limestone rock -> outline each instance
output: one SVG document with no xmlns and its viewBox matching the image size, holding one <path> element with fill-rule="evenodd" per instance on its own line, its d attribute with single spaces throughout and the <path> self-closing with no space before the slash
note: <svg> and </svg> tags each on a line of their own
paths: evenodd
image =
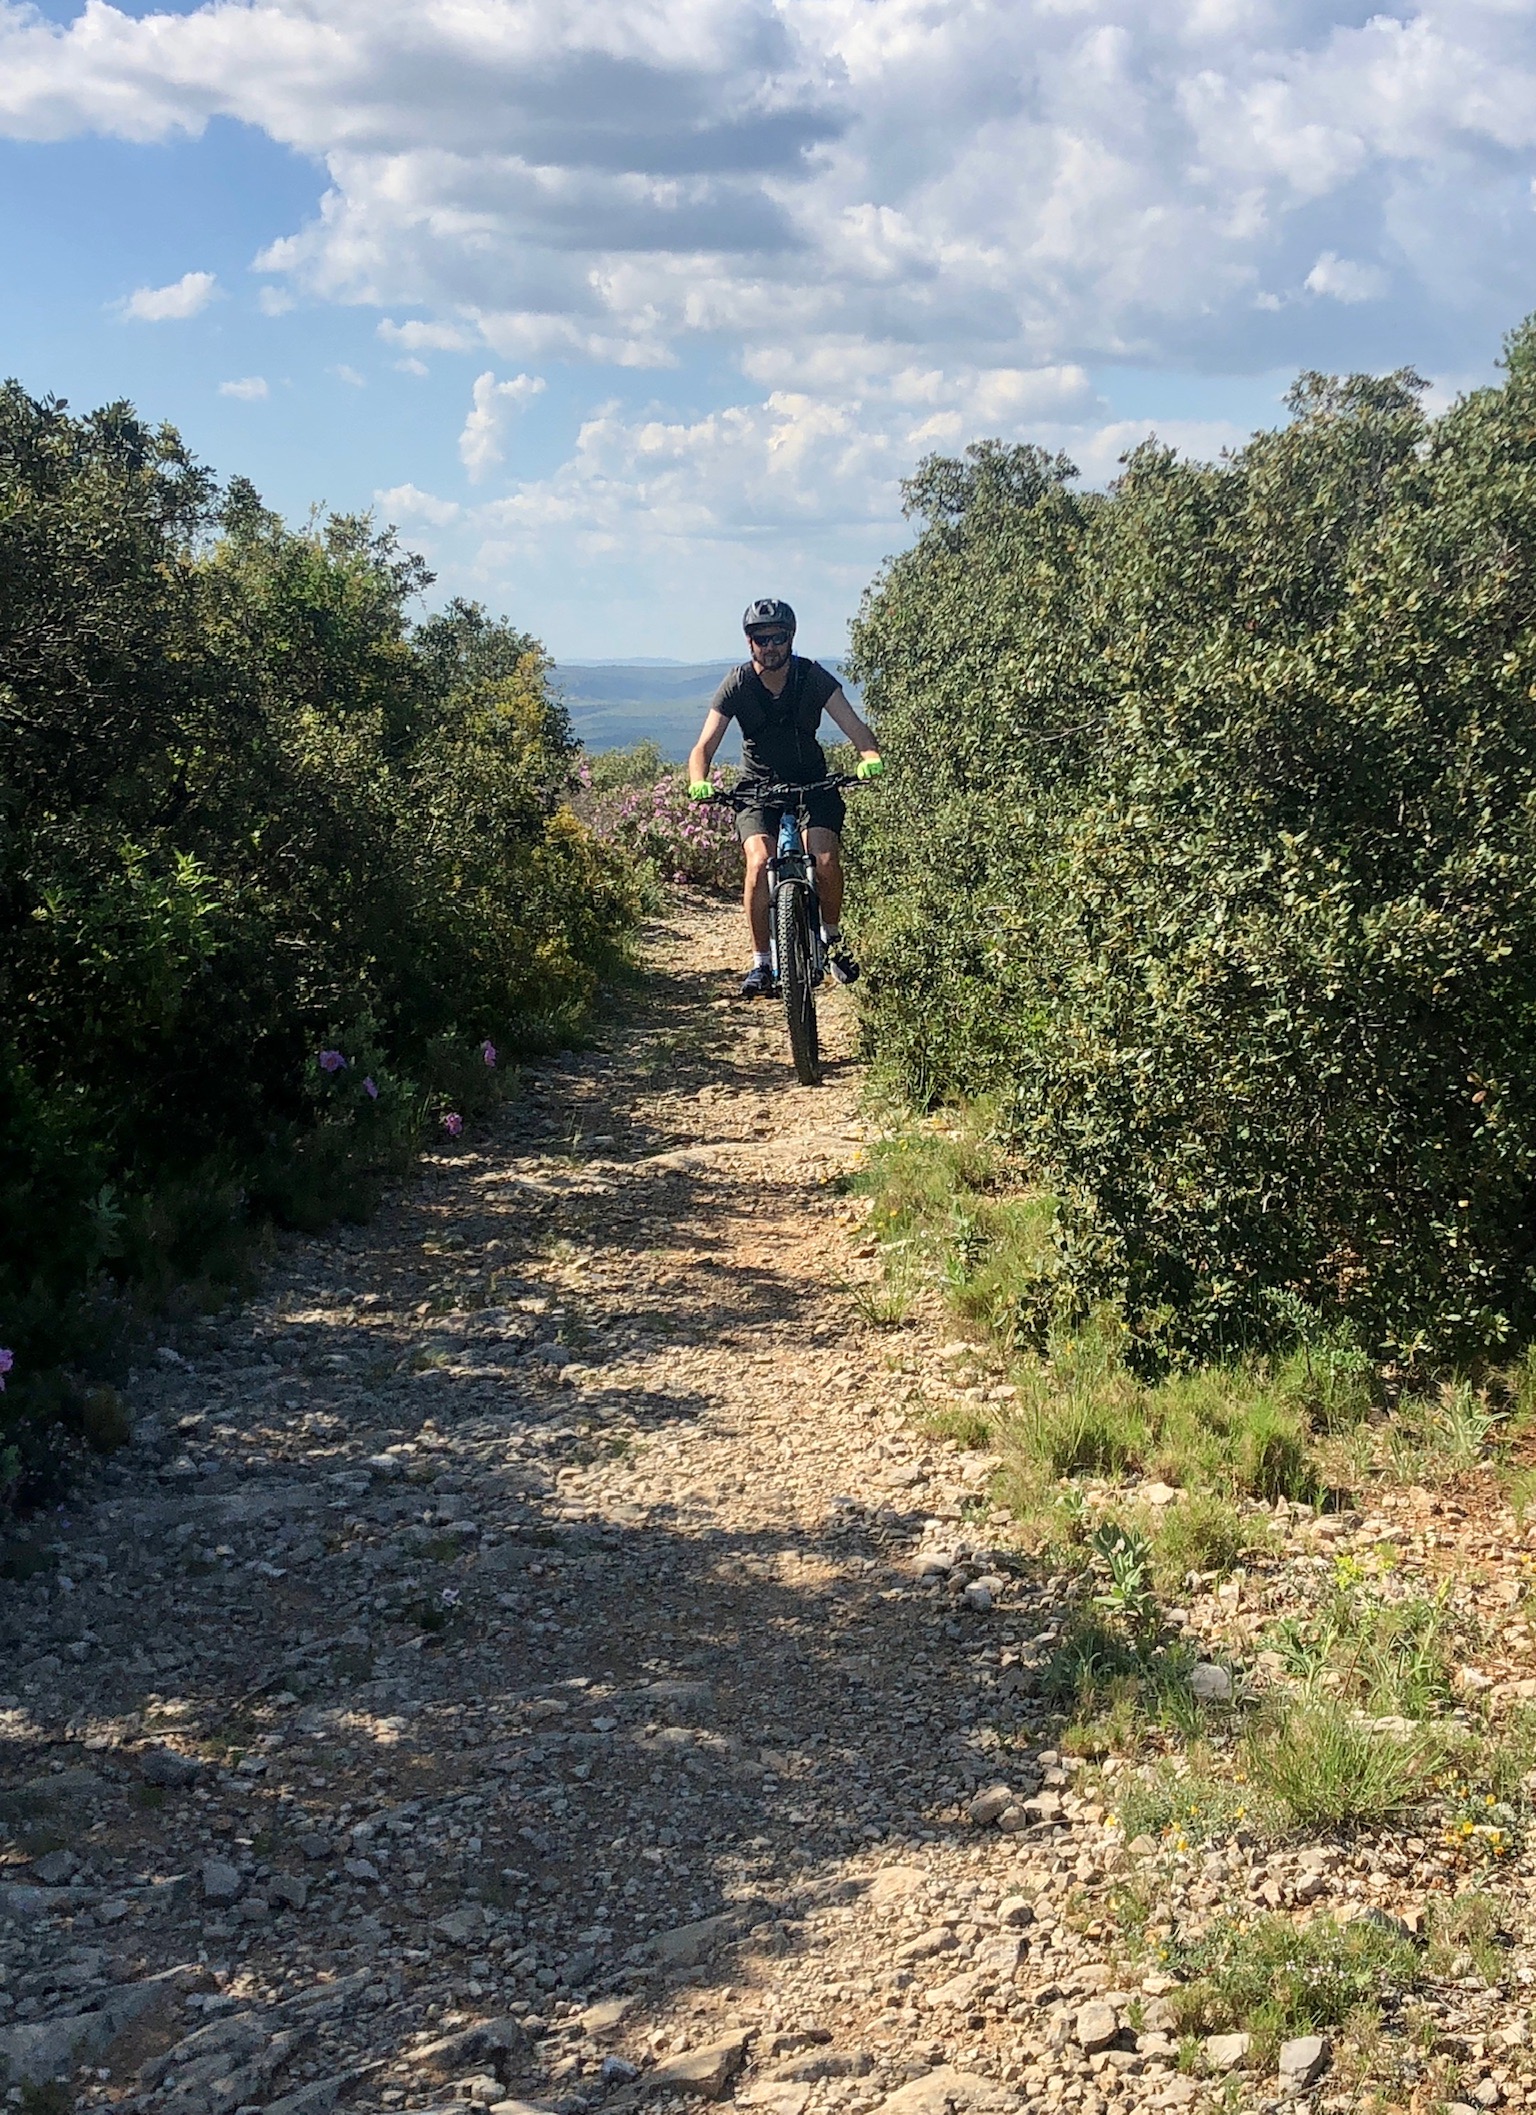
<svg viewBox="0 0 1536 2115">
<path fill-rule="evenodd" d="M 480 2022 L 408 2052 L 408 2061 L 433 2081 L 449 2082 L 477 2068 L 489 2070 L 504 2079 L 511 2074 L 513 2060 L 526 2048 L 526 2033 L 515 2019 L 507 2017 Z"/>
<path fill-rule="evenodd" d="M 143 1750 L 139 1758 L 140 1773 L 146 1783 L 160 1787 L 178 1789 L 193 1785 L 203 1773 L 203 1765 L 196 1759 L 164 1745 Z"/>
<path fill-rule="evenodd" d="M 711 1917 L 655 1936 L 645 1944 L 643 1951 L 660 1964 L 669 1967 L 693 1967 L 709 1957 L 738 1927 L 735 1916 L 726 1914 Z"/>
<path fill-rule="evenodd" d="M 204 1900 L 211 1904 L 228 1904 L 236 1901 L 244 1890 L 244 1878 L 234 1865 L 223 1859 L 210 1858 L 205 1860 L 201 1870 L 201 1886 Z"/>
<path fill-rule="evenodd" d="M 968 1810 L 971 1821 L 978 1826 L 987 1826 L 996 1822 L 1008 1807 L 1015 1803 L 1015 1794 L 1007 1784 L 996 1783 L 978 1792 L 970 1801 Z"/>
<path fill-rule="evenodd" d="M 872 2056 L 864 2051 L 852 2052 L 820 2049 L 790 2059 L 777 2067 L 771 2075 L 772 2081 L 809 2084 L 824 2079 L 866 2077 L 874 2068 Z"/>
<path fill-rule="evenodd" d="M 1331 2060 L 1331 2047 L 1326 2038 L 1315 2035 L 1293 2038 L 1282 2045 L 1279 2052 L 1279 2089 L 1283 2095 L 1296 2095 L 1314 2084 L 1327 2068 Z"/>
<path fill-rule="evenodd" d="M 890 2094 L 881 2105 L 879 2115 L 953 2115 L 968 2115 L 968 2111 L 997 2107 L 1016 2107 L 1018 2098 L 993 2080 L 948 2066 L 939 2066 Z"/>
<path fill-rule="evenodd" d="M 20 2022 L 0 2028 L 0 2085 L 17 2086 L 43 2083 L 57 2076 L 67 2076 L 81 2063 L 98 2061 L 130 2024 L 175 1990 L 178 1980 L 185 1980 L 186 1970 L 175 1970 L 117 1989 L 95 2011 L 72 2014 L 41 2022 Z"/>
<path fill-rule="evenodd" d="M 730 2084 L 744 2064 L 753 2029 L 738 2029 L 723 2038 L 665 2059 L 642 2078 L 641 2085 L 645 2093 L 667 2092 L 714 2100 L 723 2098 Z"/>
<path fill-rule="evenodd" d="M 623 2021 L 635 2008 L 639 2001 L 636 1996 L 621 1996 L 603 2000 L 586 2008 L 580 2015 L 578 2023 L 584 2036 L 594 2039 L 601 2039 L 616 2031 Z"/>
<path fill-rule="evenodd" d="M 31 1870 L 35 1878 L 51 1888 L 68 1882 L 80 1868 L 80 1859 L 69 1849 L 59 1849 L 47 1853 L 33 1860 Z"/>
<path fill-rule="evenodd" d="M 1250 2053 L 1252 2042 L 1251 2036 L 1244 2032 L 1207 2036 L 1203 2044 L 1204 2054 L 1212 2069 L 1221 2072 L 1230 2071 L 1244 2062 Z"/>
<path fill-rule="evenodd" d="M 1082 2005 L 1076 2014 L 1074 2028 L 1076 2038 L 1085 2053 L 1091 2054 L 1108 2047 L 1116 2040 L 1119 2032 L 1119 2021 L 1114 2007 L 1105 2002 L 1095 2000 Z"/>
</svg>

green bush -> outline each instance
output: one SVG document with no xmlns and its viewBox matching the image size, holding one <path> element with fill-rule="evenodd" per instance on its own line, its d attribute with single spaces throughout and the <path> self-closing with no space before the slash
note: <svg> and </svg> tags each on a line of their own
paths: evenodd
<svg viewBox="0 0 1536 2115">
<path fill-rule="evenodd" d="M 1289 424 L 1215 465 L 1188 464 L 1149 442 L 1108 496 L 1074 492 L 1068 462 L 995 442 L 925 464 L 907 490 L 922 533 L 872 587 L 855 632 L 857 671 L 880 729 L 889 778 L 855 818 L 869 1047 L 915 1101 L 990 1096 L 1018 1152 L 1060 1200 L 1052 1256 L 1020 1303 L 1038 1338 L 1111 1297 L 1144 1361 L 1242 1350 L 1345 1323 L 1366 1352 L 1481 1352 L 1536 1322 L 1536 1094 L 1526 1060 L 1536 1006 L 1536 323 L 1508 341 L 1504 380 L 1429 418 L 1416 376 L 1300 379 Z"/>
<path fill-rule="evenodd" d="M 1223 1918 L 1204 1939 L 1178 1949 L 1174 1960 L 1188 1979 L 1169 1995 L 1180 2031 L 1202 2035 L 1245 2028 L 1254 2034 L 1260 2054 L 1268 2058 L 1284 2038 L 1340 2025 L 1352 2018 L 1376 2015 L 1384 2002 L 1398 2000 L 1418 1983 L 1423 1972 L 1410 1942 L 1366 1917 L 1341 1926 L 1321 1917 L 1300 1930 L 1283 1917 L 1264 1916 L 1245 1926 Z"/>
<path fill-rule="evenodd" d="M 85 1396 L 61 1370 L 99 1353 L 123 1320 L 125 1291 L 154 1300 L 180 1279 L 227 1276 L 263 1213 L 302 1227 L 365 1209 L 444 1113 L 468 1114 L 493 1091 L 492 1047 L 511 1052 L 568 1032 L 582 1017 L 634 914 L 630 883 L 568 810 L 576 750 L 536 641 L 462 603 L 413 630 L 405 609 L 431 576 L 366 520 L 334 517 L 292 534 L 239 479 L 221 494 L 170 429 L 149 430 L 123 405 L 80 419 L 9 384 L 0 396 L 0 1343 L 14 1358 L 0 1410 L 13 1424 L 61 1413 L 86 1427 Z"/>
</svg>

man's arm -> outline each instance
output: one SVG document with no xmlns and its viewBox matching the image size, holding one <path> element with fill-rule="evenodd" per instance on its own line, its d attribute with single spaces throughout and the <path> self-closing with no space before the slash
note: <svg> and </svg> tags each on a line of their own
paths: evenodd
<svg viewBox="0 0 1536 2115">
<path fill-rule="evenodd" d="M 855 711 L 840 686 L 826 702 L 824 709 L 844 735 L 855 745 L 862 759 L 876 759 L 880 754 L 877 740 L 873 732 Z"/>
<path fill-rule="evenodd" d="M 711 763 L 730 725 L 730 719 L 712 706 L 707 715 L 699 737 L 689 755 L 687 769 L 690 783 L 699 784 L 708 780 Z"/>
</svg>

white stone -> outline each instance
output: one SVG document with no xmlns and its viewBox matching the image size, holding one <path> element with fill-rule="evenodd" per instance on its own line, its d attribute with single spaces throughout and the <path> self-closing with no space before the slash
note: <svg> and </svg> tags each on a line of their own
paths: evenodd
<svg viewBox="0 0 1536 2115">
<path fill-rule="evenodd" d="M 1293 2038 L 1281 2045 L 1278 2062 L 1279 2086 L 1282 2094 L 1295 2094 L 1305 2090 L 1321 2076 L 1331 2062 L 1331 2047 L 1326 2038 L 1315 2035 Z"/>
<path fill-rule="evenodd" d="M 1114 2007 L 1102 2001 L 1095 2000 L 1081 2006 L 1076 2014 L 1074 2029 L 1077 2041 L 1085 2052 L 1091 2054 L 1108 2047 L 1116 2040 L 1119 2032 L 1119 2021 Z"/>
<path fill-rule="evenodd" d="M 1245 2032 L 1206 2036 L 1203 2047 L 1207 2062 L 1217 2071 L 1229 2071 L 1244 2062 L 1251 2050 L 1252 2038 Z"/>
<path fill-rule="evenodd" d="M 979 1791 L 970 1801 L 968 1810 L 971 1821 L 978 1826 L 987 1826 L 997 1821 L 1004 1812 L 1015 1803 L 1015 1794 L 1006 1784 L 996 1783 Z"/>
</svg>

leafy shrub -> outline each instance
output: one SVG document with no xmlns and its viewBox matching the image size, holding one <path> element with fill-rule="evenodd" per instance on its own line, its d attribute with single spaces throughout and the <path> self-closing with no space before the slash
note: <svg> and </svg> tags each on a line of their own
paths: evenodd
<svg viewBox="0 0 1536 2115">
<path fill-rule="evenodd" d="M 178 1280 L 229 1277 L 263 1212 L 300 1226 L 364 1210 L 447 1109 L 457 1118 L 496 1091 L 491 1047 L 511 1052 L 569 1032 L 582 1018 L 635 913 L 631 882 L 568 811 L 575 748 L 536 641 L 464 603 L 413 629 L 404 611 L 431 575 L 367 520 L 333 517 L 294 535 L 237 479 L 222 495 L 170 429 L 149 430 L 122 404 L 79 419 L 10 385 L 0 391 L 0 1115 L 0 1343 L 13 1360 L 0 1410 L 13 1429 L 61 1414 L 103 1444 L 118 1428 L 61 1368 L 107 1351 L 130 1293 L 157 1300 Z"/>
<path fill-rule="evenodd" d="M 1205 1938 L 1179 1949 L 1176 1963 L 1190 1979 L 1168 1996 L 1180 2031 L 1201 2034 L 1238 2030 L 1253 2032 L 1261 2055 L 1272 2055 L 1276 2045 L 1287 2037 L 1337 2026 L 1357 2013 L 1376 2014 L 1383 2003 L 1414 1987 L 1423 1972 L 1410 1942 L 1365 1917 L 1341 1926 L 1322 1916 L 1301 1929 L 1279 1916 L 1265 1916 L 1244 1927 L 1223 1919 Z"/>
<path fill-rule="evenodd" d="M 626 747 L 585 753 L 577 774 L 585 790 L 596 796 L 627 789 L 652 786 L 671 770 L 658 743 L 652 739 L 645 739 Z"/>
<path fill-rule="evenodd" d="M 586 803 L 586 812 L 595 838 L 647 869 L 659 882 L 688 884 L 728 893 L 741 886 L 742 856 L 731 810 L 689 799 L 687 771 L 670 770 L 646 783 L 623 782 Z"/>
<path fill-rule="evenodd" d="M 1536 511 L 1536 322 L 1508 341 L 1504 381 L 1428 418 L 1416 376 L 1301 377 L 1288 424 L 1215 465 L 1187 464 L 1149 442 L 1108 496 L 1074 492 L 1068 462 L 995 442 L 924 464 L 907 491 L 923 533 L 872 587 L 856 630 L 856 664 L 887 755 L 888 795 L 854 817 L 869 1048 L 915 1102 L 991 1095 L 1015 1145 L 1059 1198 L 1053 1253 L 1020 1306 L 1038 1341 L 1110 1297 L 1126 1316 L 1138 1360 L 1231 1352 L 1290 1338 L 1305 1315 L 1351 1323 L 1365 1351 L 1476 1353 L 1535 1323 L 1536 1095 L 1526 1058 L 1536 997 L 1536 629 L 1531 622 Z"/>
</svg>

